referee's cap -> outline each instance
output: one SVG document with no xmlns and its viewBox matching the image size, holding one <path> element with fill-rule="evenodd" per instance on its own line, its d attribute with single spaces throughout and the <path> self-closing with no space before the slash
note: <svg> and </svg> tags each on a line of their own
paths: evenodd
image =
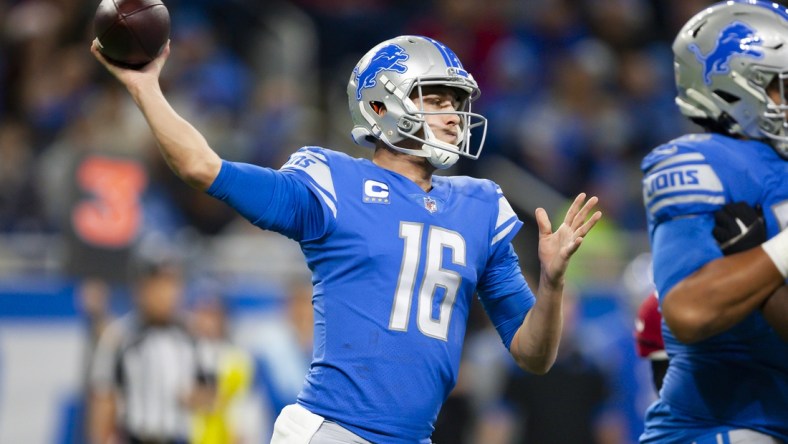
<svg viewBox="0 0 788 444">
<path fill-rule="evenodd" d="M 185 260 L 184 255 L 180 248 L 172 242 L 159 235 L 150 235 L 142 239 L 132 253 L 132 257 L 130 263 L 130 277 L 134 280 L 166 273 L 173 274 L 183 274 L 185 265 Z"/>
</svg>

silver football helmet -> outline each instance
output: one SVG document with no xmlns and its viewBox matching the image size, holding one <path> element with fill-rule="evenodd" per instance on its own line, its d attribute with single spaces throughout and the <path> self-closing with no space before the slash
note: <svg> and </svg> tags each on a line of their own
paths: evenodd
<svg viewBox="0 0 788 444">
<path fill-rule="evenodd" d="M 788 13 L 785 6 L 758 0 L 729 0 L 709 7 L 691 18 L 680 31 L 673 44 L 675 74 L 678 91 L 676 102 L 684 115 L 701 124 L 735 135 L 768 140 L 781 156 L 788 158 L 788 126 L 785 115 L 788 105 L 785 98 L 784 81 L 788 79 Z M 781 99 L 777 104 L 768 96 L 766 90 L 772 81 L 779 85 Z"/>
<path fill-rule="evenodd" d="M 442 169 L 452 166 L 460 156 L 477 159 L 481 152 L 486 135 L 487 119 L 471 111 L 471 104 L 480 94 L 477 84 L 470 73 L 466 71 L 453 51 L 436 40 L 419 36 L 401 36 L 380 43 L 363 56 L 352 72 L 347 89 L 350 111 L 354 126 L 351 133 L 356 144 L 372 148 L 378 138 L 392 149 L 408 154 L 427 158 L 434 167 Z M 425 116 L 432 114 L 450 114 L 446 112 L 427 112 L 421 107 L 417 107 L 410 97 L 416 90 L 421 97 L 423 87 L 436 85 L 452 87 L 461 91 L 463 99 L 455 113 L 461 119 L 457 145 L 438 140 L 425 122 Z M 405 138 L 421 143 L 422 149 L 410 149 L 399 145 Z M 481 135 L 478 144 L 471 144 L 471 130 L 480 126 Z M 387 111 L 381 115 L 376 111 L 381 104 Z"/>
</svg>

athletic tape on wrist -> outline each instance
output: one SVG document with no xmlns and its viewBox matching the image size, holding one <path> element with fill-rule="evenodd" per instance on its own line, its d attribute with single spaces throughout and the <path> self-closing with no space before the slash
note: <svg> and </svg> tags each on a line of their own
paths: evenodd
<svg viewBox="0 0 788 444">
<path fill-rule="evenodd" d="M 763 249 L 771 259 L 784 278 L 788 278 L 788 229 L 785 229 L 774 237 L 770 239 L 761 245 Z"/>
</svg>

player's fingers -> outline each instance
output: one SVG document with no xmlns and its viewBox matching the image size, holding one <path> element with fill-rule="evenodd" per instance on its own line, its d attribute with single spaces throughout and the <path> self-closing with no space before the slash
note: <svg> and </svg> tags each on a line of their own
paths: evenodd
<svg viewBox="0 0 788 444">
<path fill-rule="evenodd" d="M 98 39 L 94 39 L 91 44 L 90 50 L 93 55 L 103 62 L 103 58 L 100 53 Z"/>
<path fill-rule="evenodd" d="M 564 221 L 565 225 L 572 226 L 572 222 L 575 218 L 580 208 L 582 203 L 585 199 L 586 195 L 585 193 L 580 193 L 574 200 L 572 204 L 566 214 Z"/>
<path fill-rule="evenodd" d="M 571 228 L 576 229 L 584 223 L 587 219 L 588 215 L 598 202 L 598 198 L 596 196 L 592 196 L 591 198 L 586 201 L 582 208 L 575 217 L 572 221 Z"/>
<path fill-rule="evenodd" d="M 158 58 L 165 60 L 169 57 L 170 53 L 170 40 L 168 40 L 162 50 L 161 53 Z"/>
<path fill-rule="evenodd" d="M 144 67 L 141 71 L 148 72 L 154 72 L 157 77 L 158 77 L 170 54 L 170 40 L 168 40 L 157 57 Z"/>
<path fill-rule="evenodd" d="M 552 234 L 552 226 L 546 211 L 542 208 L 537 208 L 535 212 L 535 216 L 539 231 L 540 235 L 548 235 Z"/>
<path fill-rule="evenodd" d="M 586 236 L 589 231 L 595 226 L 597 222 L 601 219 L 602 215 L 601 211 L 596 211 L 587 221 L 578 228 L 575 232 L 577 236 L 582 237 Z"/>
<path fill-rule="evenodd" d="M 568 246 L 567 246 L 565 251 L 566 253 L 566 257 L 571 257 L 579 248 L 584 238 L 582 237 L 578 237 L 573 240 L 573 242 Z"/>
<path fill-rule="evenodd" d="M 113 67 L 107 60 L 100 51 L 100 44 L 97 38 L 93 40 L 90 49 L 96 59 L 109 70 L 112 71 Z"/>
</svg>

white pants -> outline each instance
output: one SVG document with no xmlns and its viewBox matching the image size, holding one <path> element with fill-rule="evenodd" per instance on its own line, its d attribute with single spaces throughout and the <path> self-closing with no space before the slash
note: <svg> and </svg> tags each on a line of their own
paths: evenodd
<svg viewBox="0 0 788 444">
<path fill-rule="evenodd" d="M 322 417 L 311 412 L 296 403 L 285 407 L 275 421 L 271 444 L 371 444 L 370 442 L 356 435 L 348 430 L 333 422 L 327 421 Z"/>
</svg>

